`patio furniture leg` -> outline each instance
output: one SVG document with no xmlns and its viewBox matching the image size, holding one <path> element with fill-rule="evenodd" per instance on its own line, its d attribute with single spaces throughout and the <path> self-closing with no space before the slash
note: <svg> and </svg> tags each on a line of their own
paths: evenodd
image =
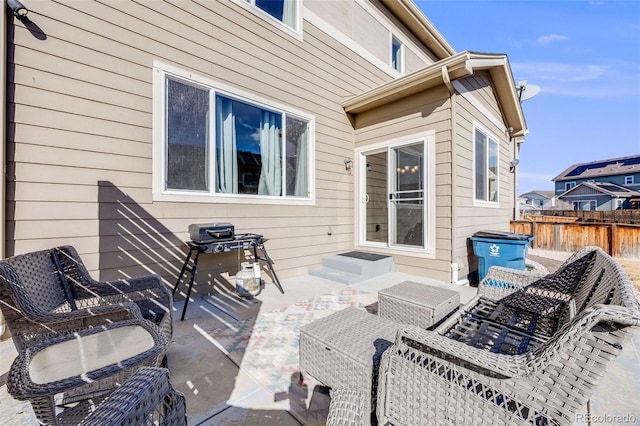
<svg viewBox="0 0 640 426">
<path fill-rule="evenodd" d="M 197 266 L 199 257 L 201 250 L 198 248 L 191 247 L 189 251 L 173 290 L 173 294 L 174 296 L 180 283 L 181 282 L 185 272 L 189 272 L 191 276 L 189 280 L 186 297 L 181 316 L 181 321 L 184 320 L 189 300 L 197 270 Z M 188 265 L 194 252 L 195 252 L 195 257 L 194 257 L 192 266 L 190 268 Z"/>
</svg>

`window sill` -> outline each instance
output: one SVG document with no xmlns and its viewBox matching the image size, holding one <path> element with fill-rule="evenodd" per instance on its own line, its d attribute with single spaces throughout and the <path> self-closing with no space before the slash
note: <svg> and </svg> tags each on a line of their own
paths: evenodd
<svg viewBox="0 0 640 426">
<path fill-rule="evenodd" d="M 244 195 L 240 194 L 234 195 L 227 194 L 221 195 L 190 193 L 164 192 L 166 193 L 153 193 L 153 202 L 169 202 L 192 203 L 229 204 L 247 204 L 270 205 L 311 205 L 315 205 L 315 198 L 277 198 L 265 196 Z"/>
<path fill-rule="evenodd" d="M 499 208 L 501 203 L 497 202 L 490 202 L 484 201 L 474 200 L 473 205 L 474 207 L 493 208 Z"/>
</svg>

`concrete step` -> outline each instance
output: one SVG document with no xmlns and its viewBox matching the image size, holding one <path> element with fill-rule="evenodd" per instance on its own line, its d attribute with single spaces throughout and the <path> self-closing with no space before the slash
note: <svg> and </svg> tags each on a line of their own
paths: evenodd
<svg viewBox="0 0 640 426">
<path fill-rule="evenodd" d="M 358 282 L 363 280 L 360 274 L 351 273 L 331 268 L 324 267 L 315 269 L 309 271 L 309 274 L 315 276 L 327 279 L 333 281 L 342 283 L 348 285 L 354 284 Z"/>
</svg>

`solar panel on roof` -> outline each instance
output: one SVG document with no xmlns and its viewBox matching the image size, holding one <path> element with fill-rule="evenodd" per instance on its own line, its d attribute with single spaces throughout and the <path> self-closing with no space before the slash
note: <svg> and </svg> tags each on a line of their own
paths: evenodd
<svg viewBox="0 0 640 426">
<path fill-rule="evenodd" d="M 636 156 L 638 157 L 634 157 L 628 158 L 623 161 L 623 165 L 639 165 L 640 163 L 640 156 Z"/>
<path fill-rule="evenodd" d="M 609 191 L 616 192 L 627 192 L 629 191 L 625 188 L 617 186 L 611 185 L 598 185 L 602 188 Z"/>
</svg>

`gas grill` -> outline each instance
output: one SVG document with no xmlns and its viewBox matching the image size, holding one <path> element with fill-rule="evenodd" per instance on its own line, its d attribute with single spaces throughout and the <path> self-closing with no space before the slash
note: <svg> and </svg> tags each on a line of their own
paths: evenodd
<svg viewBox="0 0 640 426">
<path fill-rule="evenodd" d="M 284 291 L 273 267 L 272 261 L 268 254 L 264 243 L 268 241 L 262 235 L 250 233 L 236 234 L 234 225 L 228 223 L 213 223 L 209 224 L 190 224 L 189 229 L 190 240 L 184 243 L 190 248 L 173 290 L 174 295 L 185 273 L 190 273 L 185 303 L 182 311 L 181 320 L 184 320 L 185 315 L 197 269 L 198 261 L 200 254 L 219 254 L 233 251 L 252 250 L 255 262 L 262 261 L 266 263 L 274 279 L 274 283 L 283 295 Z M 259 256 L 258 250 L 263 255 Z"/>
</svg>

